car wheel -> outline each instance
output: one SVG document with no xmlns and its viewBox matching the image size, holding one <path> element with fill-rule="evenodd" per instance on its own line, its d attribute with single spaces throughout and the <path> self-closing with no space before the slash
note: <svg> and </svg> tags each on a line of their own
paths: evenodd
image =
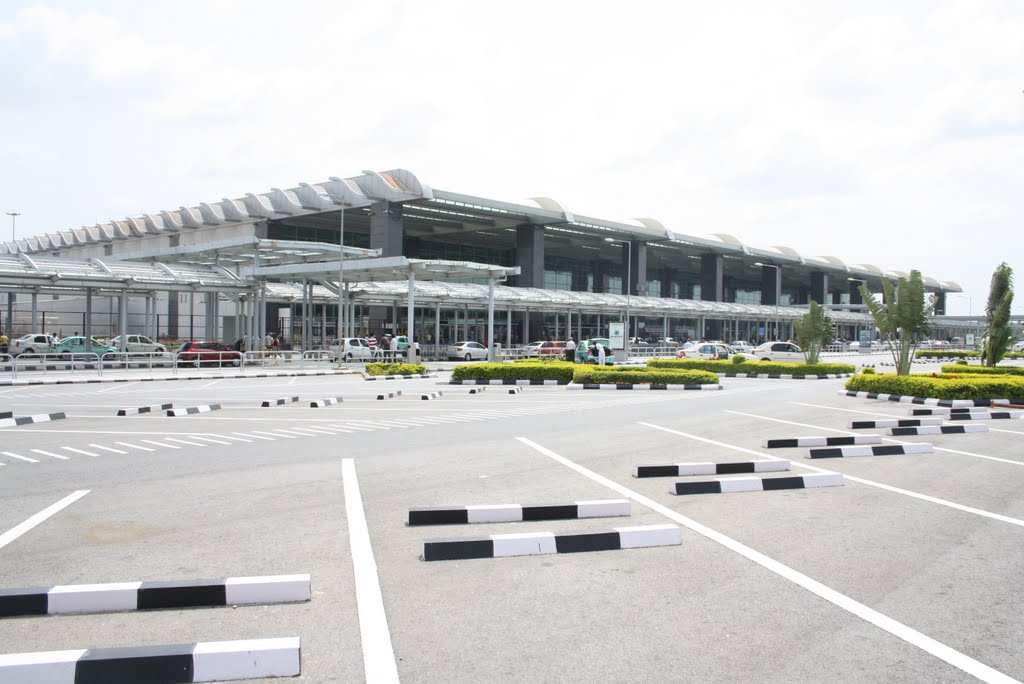
<svg viewBox="0 0 1024 684">
<path fill-rule="evenodd" d="M 465 356 L 465 361 L 468 362 L 472 361 L 472 355 L 469 353 L 468 352 Z"/>
<path fill-rule="evenodd" d="M 35 352 L 35 350 L 31 348 L 27 348 L 23 353 L 30 354 L 34 354 Z"/>
<path fill-rule="evenodd" d="M 760 359 L 759 360 L 763 362 L 771 362 L 771 360 L 770 358 L 766 356 L 767 357 L 763 357 Z"/>
<path fill-rule="evenodd" d="M 157 347 L 154 351 L 155 353 L 162 354 L 166 352 L 166 351 L 167 350 L 162 347 Z"/>
<path fill-rule="evenodd" d="M 345 358 L 346 363 L 347 362 L 351 362 L 353 358 L 353 357 L 352 353 L 348 353 Z"/>
<path fill-rule="evenodd" d="M 234 367 L 240 367 L 241 363 L 241 359 L 236 357 L 232 359 L 231 364 Z"/>
</svg>

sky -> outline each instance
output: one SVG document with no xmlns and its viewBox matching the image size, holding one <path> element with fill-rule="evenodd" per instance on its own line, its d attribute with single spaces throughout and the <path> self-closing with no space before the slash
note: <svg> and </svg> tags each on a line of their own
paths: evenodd
<svg viewBox="0 0 1024 684">
<path fill-rule="evenodd" d="M 211 201 L 374 170 L 406 168 L 431 187 L 498 199 L 551 196 L 575 213 L 609 219 L 654 217 L 679 234 L 728 233 L 753 246 L 787 245 L 806 255 L 822 255 L 959 282 L 965 293 L 947 299 L 951 315 L 983 312 L 993 270 L 1005 260 L 1024 284 L 1024 76 L 1024 2 L 977 0 L 921 2 L 759 2 L 465 2 L 186 0 L 164 3 L 111 0 L 22 2 L 7 0 L 0 7 L 0 212 L 17 212 L 16 235 L 24 237 Z M 0 240 L 10 239 L 11 223 L 1 221 Z M 1024 314 L 1024 289 L 1012 309 Z"/>
</svg>

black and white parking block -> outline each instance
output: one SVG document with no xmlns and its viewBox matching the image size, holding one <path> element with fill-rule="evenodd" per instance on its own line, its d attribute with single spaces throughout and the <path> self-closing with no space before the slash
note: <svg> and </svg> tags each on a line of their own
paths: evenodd
<svg viewBox="0 0 1024 684">
<path fill-rule="evenodd" d="M 512 388 L 508 389 L 508 394 L 518 394 L 522 392 L 522 387 L 517 386 Z"/>
<path fill-rule="evenodd" d="M 899 427 L 916 427 L 930 425 L 940 425 L 944 422 L 942 418 L 920 418 L 918 419 L 888 419 L 876 420 L 854 421 L 850 422 L 850 429 L 869 429 Z"/>
<path fill-rule="evenodd" d="M 638 478 L 655 477 L 667 477 L 765 472 L 777 472 L 788 471 L 791 465 L 791 461 L 779 459 L 730 463 L 698 462 L 682 463 L 659 465 L 647 465 L 635 466 L 633 470 L 633 476 Z"/>
<path fill-rule="evenodd" d="M 899 445 L 859 446 L 837 447 L 830 448 L 810 449 L 807 456 L 812 459 L 827 458 L 896 455 L 934 453 L 933 445 L 926 443 L 912 443 Z"/>
<path fill-rule="evenodd" d="M 292 637 L 121 648 L 85 649 L 0 655 L 0 681 L 57 684 L 108 684 L 116 682 L 153 682 L 182 683 L 297 676 L 301 673 L 300 654 L 300 637 Z"/>
<path fill-rule="evenodd" d="M 441 398 L 443 396 L 443 392 L 439 391 L 434 392 L 426 393 L 421 395 L 421 400 L 429 400 Z"/>
<path fill-rule="evenodd" d="M 299 396 L 294 396 L 292 397 L 280 398 L 272 400 L 265 400 L 261 403 L 261 407 L 272 407 L 279 406 L 290 403 L 294 403 L 299 401 Z"/>
<path fill-rule="evenodd" d="M 13 412 L 7 411 L 5 412 L 0 412 L 0 420 L 12 418 L 13 416 Z"/>
<path fill-rule="evenodd" d="M 881 444 L 881 435 L 857 435 L 855 436 L 837 436 L 831 437 L 817 436 L 782 439 L 765 439 L 762 443 L 762 448 L 781 448 L 802 447 L 835 446 L 866 444 Z"/>
<path fill-rule="evenodd" d="M 926 408 L 911 408 L 908 413 L 913 416 L 946 416 L 958 414 L 973 413 L 987 413 L 990 409 L 986 407 L 968 407 L 958 408 L 936 407 L 928 407 Z"/>
<path fill-rule="evenodd" d="M 578 501 L 552 504 L 516 504 L 474 505 L 450 507 L 424 507 L 409 509 L 408 526 L 455 524 L 494 523 L 629 516 L 631 512 L 630 502 L 624 499 L 610 500 Z"/>
<path fill-rule="evenodd" d="M 802 489 L 843 486 L 844 482 L 842 473 L 813 473 L 808 475 L 774 478 L 747 477 L 739 478 L 721 478 L 712 480 L 675 482 L 669 490 L 670 494 L 683 495 L 761 491 L 770 491 L 790 489 Z"/>
<path fill-rule="evenodd" d="M 681 545 L 682 539 L 681 529 L 674 525 L 659 525 L 628 527 L 554 533 L 550 532 L 534 532 L 515 534 L 490 535 L 475 537 L 427 539 L 423 541 L 421 558 L 425 561 L 455 560 L 584 552 Z"/>
<path fill-rule="evenodd" d="M 343 402 L 343 397 L 336 397 L 334 398 L 328 398 L 321 400 L 315 400 L 310 403 L 310 407 L 313 408 L 324 407 L 337 404 Z"/>
<path fill-rule="evenodd" d="M 952 421 L 983 420 L 1014 419 L 1019 419 L 1024 418 L 1024 412 L 1020 411 L 988 411 L 986 412 L 977 412 L 950 414 L 946 419 Z"/>
<path fill-rule="evenodd" d="M 987 424 L 969 424 L 967 425 L 953 425 L 931 426 L 916 427 L 894 428 L 889 428 L 889 435 L 896 436 L 930 435 L 945 434 L 957 434 L 981 432 L 987 432 L 989 428 Z"/>
<path fill-rule="evenodd" d="M 395 391 L 381 393 L 377 395 L 377 400 L 384 400 L 398 397 L 402 395 L 402 390 L 397 390 Z"/>
<path fill-rule="evenodd" d="M 116 415 L 119 416 L 125 416 L 157 412 L 173 408 L 173 403 L 168 403 L 164 404 L 154 405 L 132 408 L 119 409 Z"/>
<path fill-rule="evenodd" d="M 49 422 L 57 420 L 66 419 L 66 415 L 63 411 L 58 413 L 33 415 L 34 416 L 21 416 L 4 419 L 0 419 L 0 428 L 11 427 L 45 422 Z"/>
<path fill-rule="evenodd" d="M 177 416 L 191 415 L 219 410 L 221 409 L 221 404 L 212 404 L 210 405 L 206 405 L 191 407 L 173 409 L 173 408 L 167 411 L 166 415 L 170 417 Z"/>
<path fill-rule="evenodd" d="M 205 580 L 134 582 L 76 585 L 64 585 L 42 588 L 0 589 L 0 617 L 89 613 L 100 613 L 142 610 L 299 602 L 310 601 L 310 574 L 296 575 L 239 577 Z"/>
<path fill-rule="evenodd" d="M 475 387 L 470 389 L 469 392 L 470 395 L 480 394 L 482 393 L 487 389 L 486 386 L 481 386 L 479 387 Z"/>
</svg>

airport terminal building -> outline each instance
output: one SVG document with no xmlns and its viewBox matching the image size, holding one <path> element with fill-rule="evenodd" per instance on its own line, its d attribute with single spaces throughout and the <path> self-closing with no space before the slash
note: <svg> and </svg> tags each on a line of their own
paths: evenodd
<svg viewBox="0 0 1024 684">
<path fill-rule="evenodd" d="M 123 331 L 175 339 L 231 339 L 273 331 L 298 348 L 315 348 L 340 334 L 352 335 L 407 332 L 425 344 L 466 339 L 487 340 L 490 320 L 495 342 L 512 346 L 532 339 L 607 336 L 607 322 L 628 319 L 634 337 L 751 339 L 792 336 L 792 326 L 813 299 L 829 307 L 840 337 L 854 339 L 861 330 L 875 329 L 857 290 L 862 283 L 880 293 L 882 280 L 907 275 L 868 264 L 849 264 L 837 256 L 806 256 L 787 246 L 750 246 L 727 234 L 697 236 L 681 233 L 652 218 L 616 220 L 580 215 L 547 196 L 510 203 L 433 188 L 401 169 L 361 175 L 199 204 L 0 244 L 0 295 L 7 294 L 0 327 L 16 333 L 87 330 L 101 337 Z M 926 288 L 939 318 L 945 313 L 945 294 L 962 290 L 958 284 L 925 274 Z M 942 323 L 955 331 L 956 320 Z"/>
</svg>

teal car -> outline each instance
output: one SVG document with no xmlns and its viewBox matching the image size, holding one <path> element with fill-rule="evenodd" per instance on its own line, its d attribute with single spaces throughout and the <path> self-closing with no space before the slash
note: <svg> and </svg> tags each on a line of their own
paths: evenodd
<svg viewBox="0 0 1024 684">
<path fill-rule="evenodd" d="M 575 359 L 575 363 L 597 365 L 598 361 L 596 346 L 599 343 L 605 347 L 605 365 L 615 365 L 615 358 L 610 347 L 610 341 L 606 338 L 594 338 L 581 341 L 576 348 Z"/>
<path fill-rule="evenodd" d="M 83 336 L 72 336 L 63 339 L 55 345 L 51 353 L 58 354 L 64 357 L 89 353 L 98 355 L 101 357 L 109 353 L 118 353 L 117 348 L 100 342 L 93 338 L 91 342 L 91 347 L 87 349 L 86 344 L 86 338 Z"/>
</svg>

